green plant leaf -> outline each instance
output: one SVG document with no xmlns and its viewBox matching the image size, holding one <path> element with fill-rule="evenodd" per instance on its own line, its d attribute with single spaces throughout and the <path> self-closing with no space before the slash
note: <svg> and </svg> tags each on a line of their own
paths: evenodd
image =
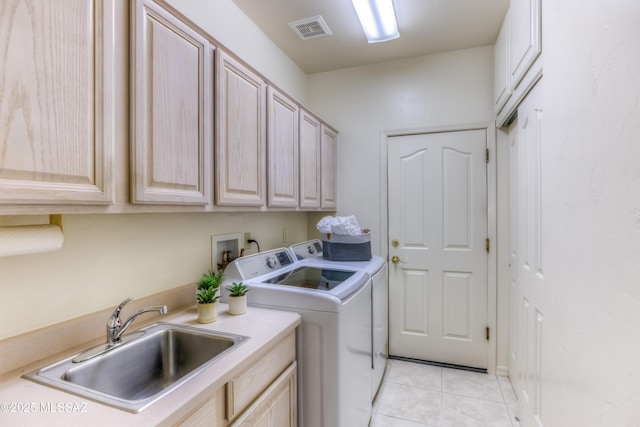
<svg viewBox="0 0 640 427">
<path fill-rule="evenodd" d="M 217 273 L 211 270 L 206 273 L 202 274 L 197 284 L 197 290 L 209 288 L 219 289 L 223 278 L 223 273 Z"/>
<path fill-rule="evenodd" d="M 248 286 L 243 284 L 243 282 L 238 282 L 240 283 L 233 282 L 232 285 L 226 287 L 225 289 L 229 291 L 231 297 L 237 297 L 246 295 L 249 291 Z"/>
<path fill-rule="evenodd" d="M 220 297 L 218 288 L 201 288 L 196 291 L 195 297 L 198 303 L 206 304 L 207 303 L 212 303 L 218 300 Z"/>
</svg>

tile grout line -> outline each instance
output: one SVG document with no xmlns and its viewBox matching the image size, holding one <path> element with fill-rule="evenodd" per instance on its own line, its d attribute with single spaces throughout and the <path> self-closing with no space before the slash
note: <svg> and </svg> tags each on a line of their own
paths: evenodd
<svg viewBox="0 0 640 427">
<path fill-rule="evenodd" d="M 408 390 L 423 391 L 430 392 L 434 398 L 433 403 L 439 401 L 439 413 L 442 414 L 445 404 L 444 398 L 445 392 L 445 371 L 443 367 L 439 367 L 438 374 L 440 378 L 439 391 L 436 387 L 430 388 L 421 387 L 422 383 L 412 384 L 403 383 L 400 373 L 404 370 L 398 366 L 396 361 L 392 361 L 388 374 L 393 374 L 396 381 L 388 381 L 388 378 L 392 378 L 392 375 L 386 376 L 381 395 L 389 393 L 388 386 L 394 386 L 403 387 Z M 486 375 L 490 378 L 493 377 L 491 382 L 497 382 L 499 394 L 495 394 L 496 399 L 486 399 L 480 396 L 460 394 L 456 392 L 446 392 L 448 396 L 484 402 L 488 404 L 497 405 L 502 408 L 501 412 L 508 418 L 501 418 L 512 427 L 520 427 L 515 423 L 506 399 L 506 394 L 507 384 L 502 384 L 497 376 Z M 418 420 L 413 418 L 405 418 L 404 414 L 395 414 L 393 415 L 379 412 L 380 406 L 375 407 L 374 416 L 378 421 L 371 426 L 379 427 L 383 425 L 381 419 L 387 417 L 414 423 L 418 425 L 432 426 L 432 424 L 424 424 L 426 420 L 422 419 Z M 441 414 L 438 418 L 433 418 L 437 421 L 440 420 Z M 439 393 L 438 398 L 434 393 Z M 453 377 L 454 383 L 457 378 Z"/>
</svg>

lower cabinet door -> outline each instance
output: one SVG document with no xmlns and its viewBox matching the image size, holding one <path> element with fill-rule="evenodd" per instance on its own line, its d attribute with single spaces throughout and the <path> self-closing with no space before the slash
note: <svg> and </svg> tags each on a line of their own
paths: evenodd
<svg viewBox="0 0 640 427">
<path fill-rule="evenodd" d="M 225 413 L 225 388 L 221 387 L 212 398 L 208 400 L 197 409 L 179 422 L 176 425 L 180 427 L 223 427 L 227 425 Z"/>
<path fill-rule="evenodd" d="M 266 391 L 255 400 L 236 420 L 232 422 L 231 426 L 236 427 L 297 427 L 297 398 L 296 394 L 297 364 L 293 362 L 269 387 Z"/>
</svg>

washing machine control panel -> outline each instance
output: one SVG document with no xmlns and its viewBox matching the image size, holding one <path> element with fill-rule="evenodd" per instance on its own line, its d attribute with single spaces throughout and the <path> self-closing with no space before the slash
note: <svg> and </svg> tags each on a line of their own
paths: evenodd
<svg viewBox="0 0 640 427">
<path fill-rule="evenodd" d="M 315 239 L 309 241 L 290 246 L 290 248 L 293 252 L 298 260 L 299 260 L 317 257 L 323 257 L 323 251 L 322 244 L 319 239 Z"/>
<path fill-rule="evenodd" d="M 294 262 L 289 252 L 287 251 L 284 251 L 276 253 L 276 257 L 278 262 L 280 266 L 284 266 L 292 264 Z"/>
<path fill-rule="evenodd" d="M 275 271 L 288 266 L 294 263 L 295 259 L 294 255 L 287 248 L 282 248 L 238 258 L 235 262 L 244 280 L 250 279 L 261 275 Z"/>
</svg>

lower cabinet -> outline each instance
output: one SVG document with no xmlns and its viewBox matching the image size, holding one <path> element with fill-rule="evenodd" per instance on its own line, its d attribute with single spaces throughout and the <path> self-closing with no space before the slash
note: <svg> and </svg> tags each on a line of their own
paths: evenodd
<svg viewBox="0 0 640 427">
<path fill-rule="evenodd" d="M 297 370 L 296 361 L 289 366 L 285 372 L 280 375 L 264 393 L 230 425 L 234 427 L 293 427 L 297 426 L 296 393 Z"/>
<path fill-rule="evenodd" d="M 182 427 L 223 427 L 228 425 L 225 414 L 225 386 L 216 391 L 214 397 L 208 400 L 197 409 L 176 425 Z"/>
<path fill-rule="evenodd" d="M 224 386 L 217 390 L 214 396 L 180 422 L 179 426 L 238 427 L 297 427 L 297 364 L 295 358 L 295 331 L 286 337 L 257 359 L 244 370 L 233 378 Z"/>
</svg>

